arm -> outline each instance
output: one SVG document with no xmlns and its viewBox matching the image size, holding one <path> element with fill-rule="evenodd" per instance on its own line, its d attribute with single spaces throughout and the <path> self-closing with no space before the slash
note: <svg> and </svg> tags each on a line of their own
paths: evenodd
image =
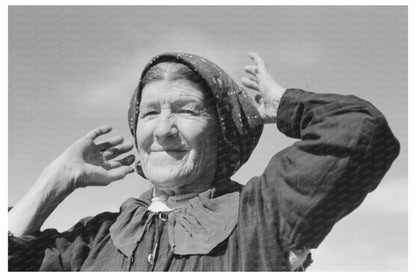
<svg viewBox="0 0 416 277">
<path fill-rule="evenodd" d="M 10 210 L 8 215 L 9 231 L 15 236 L 22 236 L 32 234 L 39 230 L 42 225 L 59 204 L 69 195 L 75 186 L 75 181 L 66 173 L 64 168 L 60 167 L 57 162 L 52 162 L 42 173 L 35 183 L 19 202 Z"/>
<path fill-rule="evenodd" d="M 112 182 L 123 178 L 135 170 L 130 166 L 134 161 L 134 155 L 130 155 L 120 160 L 112 160 L 115 158 L 131 150 L 133 146 L 130 142 L 122 144 L 123 140 L 121 137 L 114 137 L 109 140 L 96 145 L 94 140 L 98 137 L 111 131 L 111 127 L 107 126 L 95 129 L 80 139 L 69 148 L 46 168 L 34 185 L 24 197 L 14 207 L 9 213 L 9 231 L 16 236 L 29 235 L 39 230 L 43 223 L 59 204 L 70 194 L 77 188 L 89 186 L 105 186 Z"/>
<path fill-rule="evenodd" d="M 89 186 L 104 186 L 114 181 L 122 179 L 129 173 L 135 171 L 130 166 L 134 160 L 134 156 L 130 155 L 119 160 L 113 159 L 131 150 L 133 146 L 131 143 L 123 143 L 122 137 L 114 137 L 97 145 L 94 141 L 97 137 L 111 131 L 111 127 L 106 126 L 93 130 L 72 145 L 46 168 L 30 190 L 9 212 L 9 230 L 11 234 L 9 244 L 9 258 L 14 259 L 21 254 L 24 258 L 27 252 L 32 252 L 33 256 L 43 256 L 43 252 L 33 254 L 38 250 L 43 251 L 48 243 L 44 242 L 47 237 L 38 231 L 43 223 L 59 204 L 71 193 L 77 188 Z"/>
<path fill-rule="evenodd" d="M 277 126 L 285 135 L 302 140 L 274 156 L 263 174 L 264 182 L 271 185 L 267 189 L 274 193 L 281 219 L 282 234 L 293 249 L 316 248 L 328 233 L 336 222 L 360 205 L 368 193 L 375 189 L 399 153 L 399 143 L 393 135 L 383 115 L 372 104 L 353 96 L 345 96 L 330 94 L 317 94 L 291 89 L 285 92 L 279 107 L 277 118 Z"/>
<path fill-rule="evenodd" d="M 115 220 L 118 214 L 106 212 L 93 217 L 88 217 L 81 220 L 66 232 L 60 233 L 54 229 L 47 229 L 41 232 L 36 232 L 31 235 L 27 235 L 19 237 L 9 236 L 8 265 L 9 271 L 79 271 L 90 251 L 93 248 L 104 239 L 111 225 Z"/>
<path fill-rule="evenodd" d="M 250 78 L 243 78 L 243 84 L 247 87 L 253 89 L 261 94 L 255 99 L 259 105 L 259 110 L 265 119 L 265 123 L 275 123 L 284 134 L 300 141 L 275 155 L 272 159 L 261 177 L 251 183 L 260 185 L 252 188 L 254 192 L 261 195 L 267 207 L 265 218 L 274 218 L 271 223 L 277 226 L 285 251 L 298 250 L 317 247 L 337 221 L 360 205 L 367 193 L 375 189 L 399 152 L 399 145 L 382 114 L 368 102 L 353 96 L 345 96 L 330 94 L 317 94 L 294 89 L 285 90 L 273 80 L 268 73 L 263 60 L 257 54 L 251 53 L 250 56 L 256 64 L 244 67 Z M 294 251 L 302 256 L 302 251 Z M 289 255 L 290 259 L 295 255 Z"/>
</svg>

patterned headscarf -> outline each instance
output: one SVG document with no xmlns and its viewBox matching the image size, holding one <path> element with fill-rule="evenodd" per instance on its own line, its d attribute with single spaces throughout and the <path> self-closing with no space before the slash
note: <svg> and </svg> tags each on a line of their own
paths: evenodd
<svg viewBox="0 0 416 277">
<path fill-rule="evenodd" d="M 197 74 L 206 84 L 212 94 L 214 100 L 221 129 L 221 133 L 218 143 L 218 158 L 216 176 L 217 181 L 230 178 L 248 159 L 257 144 L 263 129 L 263 122 L 253 102 L 246 92 L 235 82 L 220 68 L 212 62 L 196 55 L 184 53 L 167 53 L 154 57 L 146 66 L 142 73 L 140 81 L 131 99 L 128 115 L 130 131 L 134 137 L 137 147 L 137 142 L 136 137 L 140 103 L 143 86 L 142 79 L 150 68 L 159 63 L 164 62 L 171 62 L 183 64 L 187 66 Z M 136 167 L 139 174 L 143 176 L 139 162 Z"/>
</svg>

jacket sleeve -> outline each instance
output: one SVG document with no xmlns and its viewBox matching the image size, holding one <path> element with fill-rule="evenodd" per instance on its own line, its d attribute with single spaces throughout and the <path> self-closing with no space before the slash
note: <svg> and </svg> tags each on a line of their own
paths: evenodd
<svg viewBox="0 0 416 277">
<path fill-rule="evenodd" d="M 294 249 L 317 248 L 336 222 L 359 206 L 369 192 L 375 189 L 399 153 L 399 143 L 392 133 L 383 115 L 370 103 L 357 97 L 328 94 L 318 94 L 295 89 L 289 89 L 284 93 L 279 106 L 277 120 L 277 128 L 287 136 L 301 140 L 273 156 L 262 176 L 253 178 L 262 200 L 263 210 L 273 219 L 270 223 L 278 227 L 283 246 L 286 250 Z"/>
<path fill-rule="evenodd" d="M 81 220 L 69 230 L 60 234 L 56 229 L 47 229 L 30 236 L 16 237 L 9 233 L 8 244 L 8 263 L 9 271 L 78 271 L 88 255 L 91 247 L 104 235 L 115 218 L 115 214 L 106 212 L 93 217 L 88 217 Z"/>
</svg>

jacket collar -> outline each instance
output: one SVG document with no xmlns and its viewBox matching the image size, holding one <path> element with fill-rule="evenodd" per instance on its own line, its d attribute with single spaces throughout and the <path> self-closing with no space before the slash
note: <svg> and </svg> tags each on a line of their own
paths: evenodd
<svg viewBox="0 0 416 277">
<path fill-rule="evenodd" d="M 239 198 L 240 194 L 235 183 L 232 192 L 226 193 L 214 198 L 215 194 L 215 189 L 208 190 L 189 200 L 186 205 L 170 212 L 168 218 L 168 231 L 169 243 L 174 254 L 182 255 L 207 254 L 223 241 L 231 234 L 238 222 Z M 121 207 L 118 217 L 110 229 L 110 236 L 115 246 L 126 256 L 131 257 L 137 244 L 141 241 L 148 225 L 152 224 L 152 218 L 159 213 L 148 210 L 152 197 L 152 189 L 142 194 L 138 199 L 132 198 L 128 199 Z"/>
</svg>

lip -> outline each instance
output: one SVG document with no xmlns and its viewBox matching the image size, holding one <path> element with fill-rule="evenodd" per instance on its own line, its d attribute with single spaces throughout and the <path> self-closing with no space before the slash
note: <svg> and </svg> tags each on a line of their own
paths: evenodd
<svg viewBox="0 0 416 277">
<path fill-rule="evenodd" d="M 187 152 L 187 150 L 183 149 L 151 149 L 152 152 Z"/>
</svg>

